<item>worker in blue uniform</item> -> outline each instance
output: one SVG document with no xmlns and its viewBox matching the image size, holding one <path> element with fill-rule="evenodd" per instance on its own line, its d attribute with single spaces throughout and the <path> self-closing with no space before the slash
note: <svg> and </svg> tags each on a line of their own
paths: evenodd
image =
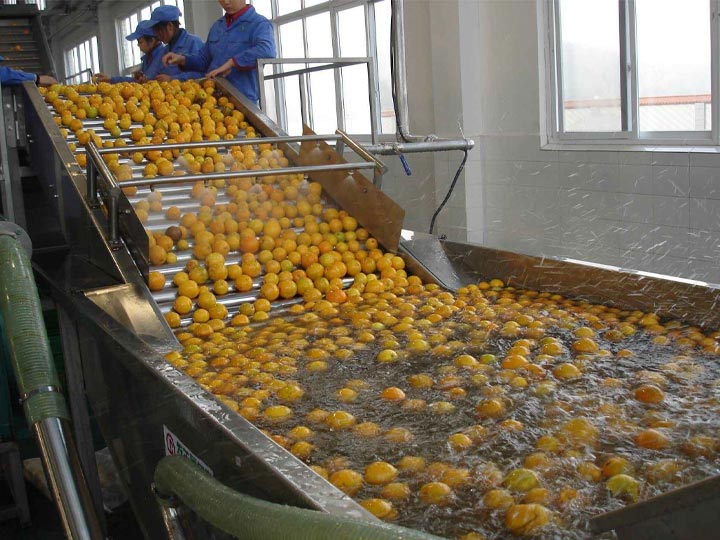
<svg viewBox="0 0 720 540">
<path fill-rule="evenodd" d="M 141 59 L 140 69 L 127 77 L 120 76 L 112 77 L 102 73 L 96 74 L 95 79 L 99 82 L 108 82 L 112 83 L 127 82 L 136 82 L 143 83 L 156 78 L 163 68 L 162 59 L 164 52 L 164 48 L 161 41 L 157 39 L 154 33 L 152 23 L 148 20 L 139 22 L 134 32 L 126 36 L 125 40 L 132 41 L 137 40 L 138 48 L 144 53 Z"/>
<path fill-rule="evenodd" d="M 201 70 L 206 73 L 206 77 L 224 76 L 239 90 L 252 101 L 256 103 L 259 99 L 259 90 L 257 64 L 258 58 L 271 58 L 276 56 L 276 48 L 272 23 L 266 18 L 258 14 L 252 5 L 243 0 L 218 0 L 225 11 L 225 16 L 214 23 L 209 32 L 207 41 L 202 49 L 198 53 L 185 55 L 170 51 L 163 57 L 163 62 L 168 65 L 178 65 L 189 71 Z"/>
<path fill-rule="evenodd" d="M 182 55 L 190 55 L 197 54 L 203 47 L 202 39 L 181 28 L 179 20 L 181 15 L 180 11 L 176 6 L 164 5 L 157 8 L 152 12 L 150 21 L 152 25 L 155 36 L 165 44 L 164 54 L 171 53 Z M 200 71 L 182 70 L 176 65 L 165 63 L 156 78 L 158 81 L 185 80 L 204 77 L 204 73 Z"/>
<path fill-rule="evenodd" d="M 9 86 L 18 85 L 26 81 L 33 82 L 40 86 L 49 86 L 57 83 L 57 80 L 50 76 L 37 74 L 14 69 L 4 66 L 0 66 L 0 83 L 4 86 Z M 4 57 L 0 56 L 0 62 L 4 61 Z"/>
</svg>

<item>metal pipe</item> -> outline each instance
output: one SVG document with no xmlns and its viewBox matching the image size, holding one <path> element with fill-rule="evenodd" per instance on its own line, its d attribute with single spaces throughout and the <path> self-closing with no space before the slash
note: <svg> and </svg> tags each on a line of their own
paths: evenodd
<svg viewBox="0 0 720 540">
<path fill-rule="evenodd" d="M 111 187 L 108 205 L 109 239 L 109 243 L 113 248 L 118 246 L 120 244 L 119 235 L 119 205 L 120 189 L 115 187 Z"/>
<path fill-rule="evenodd" d="M 392 22 L 391 36 L 394 53 L 393 58 L 394 62 L 393 83 L 395 89 L 394 98 L 396 102 L 398 135 L 402 142 L 395 146 L 386 144 L 374 145 L 372 150 L 368 148 L 370 152 L 382 155 L 391 155 L 403 152 L 423 152 L 461 150 L 469 150 L 473 148 L 475 143 L 469 139 L 442 139 L 433 134 L 425 136 L 412 135 L 409 130 L 409 110 L 407 98 L 406 62 L 405 53 L 404 0 L 391 0 Z M 411 143 L 419 143 L 419 146 L 406 146 Z"/>
<path fill-rule="evenodd" d="M 394 57 L 394 64 L 393 81 L 396 91 L 394 96 L 397 104 L 397 117 L 398 134 L 405 142 L 413 142 L 426 141 L 427 137 L 412 135 L 409 131 L 408 121 L 409 113 L 407 97 L 407 83 L 405 75 L 406 71 L 405 44 L 404 13 L 404 0 L 391 0 L 392 22 L 394 29 L 393 35 Z"/>
<path fill-rule="evenodd" d="M 337 135 L 304 135 L 302 136 L 270 137 L 213 141 L 203 141 L 180 143 L 149 145 L 143 145 L 120 148 L 100 148 L 92 142 L 87 145 L 88 147 L 95 146 L 98 154 L 120 153 L 132 151 L 133 152 L 139 151 L 144 152 L 152 150 L 167 150 L 197 148 L 205 148 L 267 144 L 297 142 L 310 141 L 335 141 L 341 138 Z"/>
<path fill-rule="evenodd" d="M 185 540 L 186 536 L 182 526 L 177 508 L 172 500 L 169 501 L 161 497 L 156 492 L 156 498 L 160 509 L 165 530 L 168 536 L 168 540 Z"/>
<path fill-rule="evenodd" d="M 336 134 L 340 135 L 344 143 L 346 144 L 361 157 L 367 161 L 375 163 L 377 169 L 383 174 L 388 170 L 384 163 L 373 156 L 367 149 L 369 147 L 364 147 L 352 139 L 348 134 L 337 128 Z"/>
<path fill-rule="evenodd" d="M 383 143 L 376 145 L 365 146 L 364 149 L 370 153 L 380 155 L 394 155 L 402 153 L 418 153 L 440 151 L 465 150 L 469 150 L 473 148 L 476 143 L 471 139 L 453 139 L 443 140 L 445 139 L 432 142 L 388 143 Z"/>
<path fill-rule="evenodd" d="M 91 207 L 95 207 L 98 205 L 97 188 L 97 173 L 95 168 L 93 159 L 88 159 L 86 165 L 87 187 L 86 200 Z"/>
<path fill-rule="evenodd" d="M 100 539 L 104 537 L 96 517 L 92 514 L 93 502 L 78 457 L 70 431 L 65 421 L 58 418 L 46 418 L 33 425 L 38 440 L 50 487 L 59 510 L 61 520 L 67 537 L 74 540 L 89 540 Z"/>
<path fill-rule="evenodd" d="M 148 186 L 205 180 L 215 180 L 264 176 L 322 172 L 340 171 L 364 169 L 373 169 L 377 166 L 373 163 L 347 163 L 343 164 L 338 164 L 314 166 L 307 166 L 277 169 L 248 170 L 222 173 L 212 173 L 197 175 L 171 176 L 156 177 L 151 179 L 141 179 L 125 181 L 122 182 L 122 187 Z"/>
</svg>

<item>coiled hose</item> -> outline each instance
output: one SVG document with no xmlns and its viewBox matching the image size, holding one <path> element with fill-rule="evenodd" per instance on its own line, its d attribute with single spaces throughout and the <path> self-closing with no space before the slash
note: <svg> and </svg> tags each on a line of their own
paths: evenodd
<svg viewBox="0 0 720 540">
<path fill-rule="evenodd" d="M 436 536 L 378 521 L 369 521 L 335 516 L 321 512 L 267 502 L 236 492 L 213 478 L 187 459 L 180 456 L 167 456 L 158 463 L 154 476 L 155 488 L 161 497 L 175 496 L 208 523 L 235 537 L 251 540 L 324 540 L 440 540 Z"/>
<path fill-rule="evenodd" d="M 59 391 L 59 379 L 53 363 L 51 349 L 44 324 L 40 302 L 29 258 L 15 235 L 4 230 L 0 236 L 0 305 L 11 362 L 20 392 L 24 400 L 23 406 L 28 423 L 32 425 L 47 418 L 56 418 L 69 419 L 70 417 L 63 395 Z"/>
</svg>

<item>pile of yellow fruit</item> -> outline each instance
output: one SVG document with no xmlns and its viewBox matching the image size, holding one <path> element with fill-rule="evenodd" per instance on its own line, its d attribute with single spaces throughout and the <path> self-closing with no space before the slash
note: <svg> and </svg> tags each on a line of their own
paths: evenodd
<svg viewBox="0 0 720 540">
<path fill-rule="evenodd" d="M 166 319 L 172 328 L 180 327 L 184 315 L 196 322 L 225 319 L 230 314 L 216 297 L 252 291 L 262 274 L 258 300 L 244 304 L 232 316 L 232 324 L 239 325 L 265 320 L 273 300 L 301 297 L 307 302 L 325 297 L 337 303 L 347 300 L 343 278 L 378 273 L 378 277 L 405 276 L 403 259 L 381 252 L 378 245 L 351 215 L 323 204 L 321 186 L 301 175 L 281 175 L 195 182 L 190 193 L 198 211 L 182 211 L 178 206 L 163 207 L 163 189 L 154 190 L 134 205 L 140 222 L 147 223 L 151 215 L 161 215 L 174 224 L 161 231 L 149 232 L 149 262 L 156 266 L 176 263 L 179 252 L 191 251 L 192 258 L 184 270 L 170 277 L 178 295 Z M 229 146 L 227 151 L 213 147 L 199 147 L 183 150 L 142 150 L 143 145 L 164 143 L 229 140 L 255 137 L 254 128 L 246 123 L 243 116 L 226 97 L 214 98 L 214 82 L 207 80 L 201 84 L 195 81 L 139 84 L 132 83 L 67 86 L 54 86 L 42 92 L 56 114 L 55 120 L 83 146 L 93 139 L 97 145 L 119 149 L 103 157 L 119 182 L 134 178 L 131 163 L 142 167 L 143 178 L 249 170 L 266 170 L 287 167 L 290 163 L 281 150 L 259 139 L 256 145 Z M 102 117 L 103 130 L 118 138 L 103 140 L 93 129 L 85 129 L 83 119 Z M 151 271 L 148 283 L 152 292 L 168 287 L 168 277 L 161 271 Z M 135 187 L 124 190 L 131 198 L 139 193 Z M 76 153 L 79 164 L 85 165 L 85 153 Z M 120 136 L 129 130 L 130 138 Z"/>
<path fill-rule="evenodd" d="M 235 327 L 218 320 L 192 324 L 176 334 L 184 349 L 167 356 L 168 361 L 189 375 L 234 410 L 266 431 L 269 436 L 380 518 L 445 536 L 470 539 L 531 535 L 549 538 L 588 538 L 587 520 L 593 516 L 720 472 L 719 370 L 720 332 L 707 333 L 674 321 L 661 321 L 656 315 L 570 300 L 557 295 L 507 287 L 499 280 L 471 285 L 453 294 L 432 285 L 423 285 L 416 276 L 375 279 L 361 273 L 355 279 L 344 304 L 321 300 L 296 305 L 282 317 L 276 316 L 263 325 Z"/>
</svg>

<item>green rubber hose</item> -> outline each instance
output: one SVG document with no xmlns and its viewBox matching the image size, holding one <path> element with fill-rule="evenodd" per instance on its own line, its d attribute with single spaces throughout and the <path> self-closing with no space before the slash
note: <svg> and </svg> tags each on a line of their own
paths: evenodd
<svg viewBox="0 0 720 540">
<path fill-rule="evenodd" d="M 239 493 L 224 485 L 184 457 L 178 456 L 167 456 L 159 462 L 154 475 L 155 488 L 162 497 L 175 496 L 208 523 L 235 537 L 251 540 L 324 540 L 440 540 L 436 536 L 379 521 L 362 520 L 335 516 L 321 512 L 267 502 Z"/>
<path fill-rule="evenodd" d="M 30 261 L 19 241 L 11 235 L 4 234 L 0 236 L 0 309 L 2 313 L 6 338 L 12 365 L 21 395 L 28 396 L 24 403 L 24 411 L 29 424 L 32 425 L 46 418 L 70 418 L 64 398 L 59 392 L 59 379 L 55 369 Z"/>
</svg>

